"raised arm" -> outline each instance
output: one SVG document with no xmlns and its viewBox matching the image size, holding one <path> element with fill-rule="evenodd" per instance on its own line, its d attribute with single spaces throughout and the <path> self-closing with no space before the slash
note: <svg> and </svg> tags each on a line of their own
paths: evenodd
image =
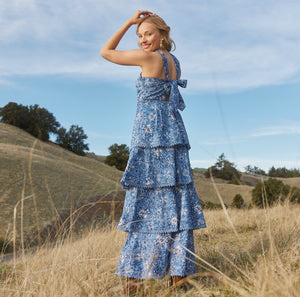
<svg viewBox="0 0 300 297">
<path fill-rule="evenodd" d="M 101 56 L 106 59 L 114 63 L 124 65 L 135 65 L 140 66 L 144 63 L 142 62 L 147 58 L 147 54 L 142 50 L 137 49 L 124 51 L 120 51 L 116 49 L 120 41 L 124 35 L 127 31 L 132 25 L 137 24 L 146 17 L 153 14 L 151 12 L 144 10 L 143 11 L 137 10 L 131 18 L 124 23 L 118 31 L 114 34 L 112 36 L 103 47 L 100 52 Z"/>
</svg>

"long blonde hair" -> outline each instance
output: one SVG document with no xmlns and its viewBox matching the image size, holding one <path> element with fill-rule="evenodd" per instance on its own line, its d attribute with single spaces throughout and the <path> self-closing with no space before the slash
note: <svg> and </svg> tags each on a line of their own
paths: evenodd
<svg viewBox="0 0 300 297">
<path fill-rule="evenodd" d="M 153 24 L 159 31 L 163 37 L 163 39 L 161 43 L 161 46 L 169 52 L 170 52 L 174 46 L 174 49 L 172 50 L 175 50 L 176 46 L 174 42 L 170 37 L 170 28 L 161 17 L 160 17 L 156 15 L 154 16 L 149 16 L 143 19 L 137 26 L 136 30 L 136 34 L 138 35 L 138 31 L 140 26 L 143 22 L 147 22 Z"/>
</svg>

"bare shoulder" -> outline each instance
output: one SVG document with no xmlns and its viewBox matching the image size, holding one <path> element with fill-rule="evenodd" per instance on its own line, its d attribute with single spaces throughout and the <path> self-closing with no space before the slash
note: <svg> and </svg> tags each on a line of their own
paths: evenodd
<svg viewBox="0 0 300 297">
<path fill-rule="evenodd" d="M 135 58 L 137 65 L 141 66 L 143 68 L 152 67 L 156 65 L 157 66 L 162 64 L 162 59 L 161 55 L 157 52 L 156 51 L 152 52 L 148 52 L 141 49 L 134 49 L 130 54 L 131 56 Z"/>
<path fill-rule="evenodd" d="M 144 61 L 152 61 L 161 59 L 161 57 L 159 53 L 155 51 L 156 52 L 148 52 L 141 49 L 133 49 L 135 50 L 131 50 L 131 54 L 135 56 L 135 57 Z"/>
<path fill-rule="evenodd" d="M 137 58 L 138 57 L 142 60 L 147 62 L 160 61 L 162 58 L 160 54 L 156 51 L 151 52 L 145 51 L 141 49 L 135 49 L 137 50 L 133 50 L 134 56 L 135 54 Z"/>
</svg>

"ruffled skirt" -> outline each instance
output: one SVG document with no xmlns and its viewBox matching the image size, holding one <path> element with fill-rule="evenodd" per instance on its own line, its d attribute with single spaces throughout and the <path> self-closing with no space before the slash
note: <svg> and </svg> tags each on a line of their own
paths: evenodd
<svg viewBox="0 0 300 297">
<path fill-rule="evenodd" d="M 201 205 L 194 186 L 188 151 L 190 147 L 185 129 L 179 112 L 157 106 L 164 103 L 154 101 L 138 105 L 138 111 L 133 133 L 132 142 L 128 163 L 121 181 L 121 185 L 126 191 L 125 201 L 122 215 L 118 228 L 128 233 L 126 242 L 121 253 L 119 264 L 116 274 L 121 276 L 137 278 L 162 278 L 167 274 L 174 276 L 185 276 L 197 273 L 194 255 L 194 245 L 193 230 L 206 227 Z"/>
<path fill-rule="evenodd" d="M 126 242 L 121 253 L 119 264 L 116 274 L 120 276 L 130 277 L 142 279 L 151 278 L 163 278 L 167 273 L 171 276 L 181 276 L 192 275 L 196 273 L 195 258 L 193 254 L 194 252 L 194 245 L 193 230 L 180 231 L 180 232 L 156 234 L 132 232 L 128 233 Z"/>
</svg>

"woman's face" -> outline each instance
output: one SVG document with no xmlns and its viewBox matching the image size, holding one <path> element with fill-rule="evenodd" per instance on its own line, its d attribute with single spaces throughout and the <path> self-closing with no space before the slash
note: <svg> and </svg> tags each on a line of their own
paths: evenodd
<svg viewBox="0 0 300 297">
<path fill-rule="evenodd" d="M 158 29 L 152 24 L 148 22 L 143 22 L 140 26 L 138 30 L 139 42 L 140 46 L 142 47 L 144 51 L 155 51 L 159 49 L 160 49 L 160 42 L 162 38 L 162 37 Z"/>
</svg>

